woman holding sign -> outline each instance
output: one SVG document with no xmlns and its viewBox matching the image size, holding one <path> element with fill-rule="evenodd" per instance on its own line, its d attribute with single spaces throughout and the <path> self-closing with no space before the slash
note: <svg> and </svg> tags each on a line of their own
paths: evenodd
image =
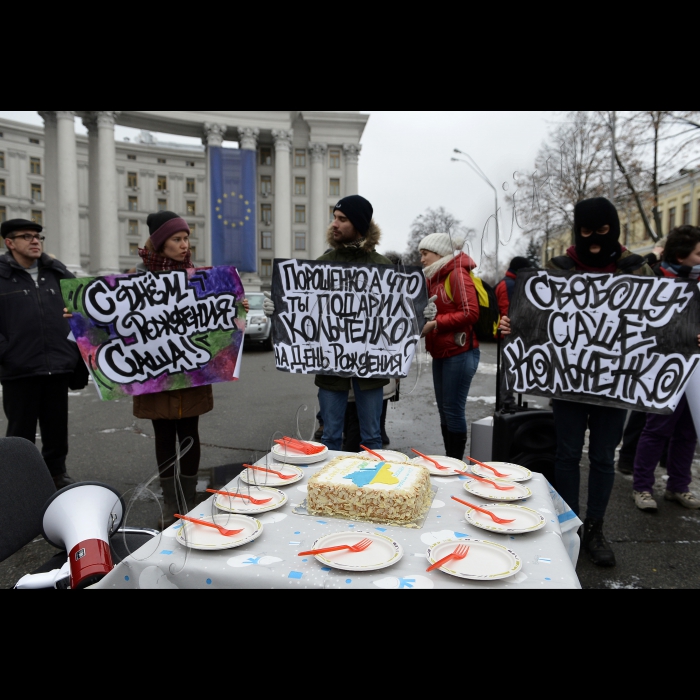
<svg viewBox="0 0 700 700">
<path fill-rule="evenodd" d="M 467 430 L 465 410 L 469 389 L 479 363 L 480 353 L 473 326 L 480 316 L 477 293 L 469 272 L 477 266 L 472 259 L 461 250 L 464 241 L 453 241 L 448 233 L 434 233 L 425 237 L 418 245 L 431 299 L 436 296 L 437 316 L 426 324 L 423 333 L 426 339 L 426 349 L 432 356 L 433 381 L 440 418 L 441 428 L 447 456 L 462 460 L 467 440 Z"/>
</svg>

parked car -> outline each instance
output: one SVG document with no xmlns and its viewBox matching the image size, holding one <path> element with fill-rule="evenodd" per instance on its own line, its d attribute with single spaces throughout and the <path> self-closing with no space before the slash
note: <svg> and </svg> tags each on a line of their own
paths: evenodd
<svg viewBox="0 0 700 700">
<path fill-rule="evenodd" d="M 247 324 L 245 334 L 245 340 L 249 342 L 261 342 L 265 350 L 273 350 L 272 340 L 271 321 L 263 312 L 263 307 L 264 295 L 260 292 L 251 292 L 246 294 L 250 307 L 247 317 Z"/>
</svg>

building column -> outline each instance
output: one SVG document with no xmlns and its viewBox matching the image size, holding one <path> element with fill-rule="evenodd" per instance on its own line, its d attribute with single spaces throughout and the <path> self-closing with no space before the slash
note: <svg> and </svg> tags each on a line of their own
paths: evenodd
<svg viewBox="0 0 700 700">
<path fill-rule="evenodd" d="M 98 275 L 118 274 L 120 270 L 119 261 L 120 243 L 117 194 L 116 148 L 114 134 L 114 128 L 119 112 L 115 111 L 96 111 L 98 152 L 98 209 L 99 213 L 98 222 L 100 242 L 100 261 Z"/>
<path fill-rule="evenodd" d="M 58 250 L 59 240 L 58 207 L 58 164 L 57 141 L 57 121 L 55 111 L 39 111 L 39 115 L 44 119 L 45 128 L 44 135 L 44 165 L 45 209 L 45 230 L 50 250 Z"/>
<path fill-rule="evenodd" d="M 239 139 L 239 147 L 243 150 L 251 150 L 256 151 L 259 132 L 259 128 L 243 127 L 238 127 Z"/>
<path fill-rule="evenodd" d="M 358 173 L 359 157 L 362 146 L 359 144 L 344 144 L 343 146 L 346 168 L 345 196 L 359 194 L 359 184 Z"/>
<path fill-rule="evenodd" d="M 328 221 L 327 213 L 326 180 L 325 164 L 327 149 L 327 143 L 310 143 L 308 148 L 311 162 L 310 235 L 309 255 L 310 259 L 315 260 L 322 255 L 327 247 L 326 240 L 326 232 Z"/>
<path fill-rule="evenodd" d="M 57 111 L 57 140 L 58 204 L 59 240 L 59 258 L 69 270 L 78 276 L 86 276 L 81 266 L 80 251 L 77 157 L 74 118 L 75 120 L 76 111 Z"/>
<path fill-rule="evenodd" d="M 89 262 L 88 271 L 90 275 L 97 276 L 102 264 L 99 213 L 99 157 L 97 121 L 94 112 L 88 112 L 82 119 L 84 125 L 88 131 L 88 205 L 89 211 L 88 215 L 89 235 Z"/>
<path fill-rule="evenodd" d="M 293 130 L 272 130 L 275 148 L 274 205 L 273 224 L 275 257 L 287 259 L 291 258 L 292 250 L 291 190 L 291 146 L 293 134 Z"/>
<path fill-rule="evenodd" d="M 206 166 L 206 191 L 204 200 L 205 224 L 205 230 L 203 242 L 205 266 L 210 266 L 212 263 L 212 219 L 213 213 L 211 199 L 211 161 L 209 147 L 222 147 L 227 126 L 207 122 L 203 124 L 203 133 L 202 142 L 207 147 Z"/>
<path fill-rule="evenodd" d="M 238 127 L 239 141 L 239 145 L 240 149 L 245 150 L 257 151 L 257 146 L 259 133 L 259 129 L 254 127 Z M 250 291 L 260 291 L 262 287 L 262 281 L 257 272 L 241 272 L 241 278 L 245 290 Z M 259 262 L 258 253 L 259 211 L 256 205 L 254 214 L 255 228 L 255 253 L 256 269 Z M 255 187 L 258 192 L 258 184 L 256 180 Z"/>
</svg>

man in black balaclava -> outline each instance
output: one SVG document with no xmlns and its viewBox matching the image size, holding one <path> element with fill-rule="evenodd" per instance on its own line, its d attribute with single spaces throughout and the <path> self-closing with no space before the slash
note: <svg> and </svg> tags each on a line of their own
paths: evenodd
<svg viewBox="0 0 700 700">
<path fill-rule="evenodd" d="M 557 443 L 555 459 L 555 487 L 566 503 L 579 516 L 580 462 L 583 450 L 586 430 L 590 430 L 588 456 L 590 465 L 586 515 L 583 527 L 582 547 L 595 565 L 611 567 L 616 563 L 614 554 L 603 532 L 603 521 L 615 478 L 615 450 L 621 440 L 627 414 L 626 409 L 553 398 L 552 403 Z M 574 210 L 575 246 L 570 247 L 565 254 L 549 260 L 545 266 L 549 269 L 585 272 L 654 276 L 653 272 L 641 256 L 632 253 L 619 244 L 620 226 L 618 214 L 613 204 L 605 198 L 592 198 L 577 203 Z M 505 335 L 511 332 L 511 320 L 506 316 L 501 319 L 501 332 Z"/>
</svg>

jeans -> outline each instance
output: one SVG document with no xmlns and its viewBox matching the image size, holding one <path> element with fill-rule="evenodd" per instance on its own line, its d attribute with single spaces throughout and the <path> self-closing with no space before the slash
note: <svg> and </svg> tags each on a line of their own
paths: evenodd
<svg viewBox="0 0 700 700">
<path fill-rule="evenodd" d="M 382 445 L 380 423 L 383 404 L 383 387 L 364 391 L 360 390 L 358 380 L 352 379 L 356 407 L 359 421 L 362 444 L 371 449 L 381 449 Z M 320 388 L 318 395 L 324 430 L 321 442 L 331 450 L 342 451 L 342 438 L 349 391 L 331 391 Z"/>
<path fill-rule="evenodd" d="M 465 411 L 467 398 L 470 386 L 479 364 L 480 352 L 479 348 L 474 349 L 448 358 L 439 359 L 433 358 L 432 367 L 434 388 L 441 424 L 445 426 L 450 433 L 459 434 L 466 434 L 467 428 Z"/>
<path fill-rule="evenodd" d="M 586 517 L 590 519 L 603 519 L 614 483 L 615 473 L 614 466 L 615 450 L 621 439 L 627 414 L 625 409 L 554 399 L 552 404 L 557 440 L 555 463 L 555 475 L 558 492 L 575 513 L 579 516 L 580 465 L 586 429 L 590 429 L 589 440 L 589 458 L 590 466 Z"/>
<path fill-rule="evenodd" d="M 639 440 L 634 463 L 633 490 L 651 492 L 655 481 L 654 475 L 655 469 L 664 451 L 668 450 L 666 465 L 668 475 L 667 490 L 677 493 L 687 493 L 692 477 L 691 470 L 697 439 L 693 418 L 685 394 L 671 415 L 647 414 L 646 423 Z"/>
</svg>

